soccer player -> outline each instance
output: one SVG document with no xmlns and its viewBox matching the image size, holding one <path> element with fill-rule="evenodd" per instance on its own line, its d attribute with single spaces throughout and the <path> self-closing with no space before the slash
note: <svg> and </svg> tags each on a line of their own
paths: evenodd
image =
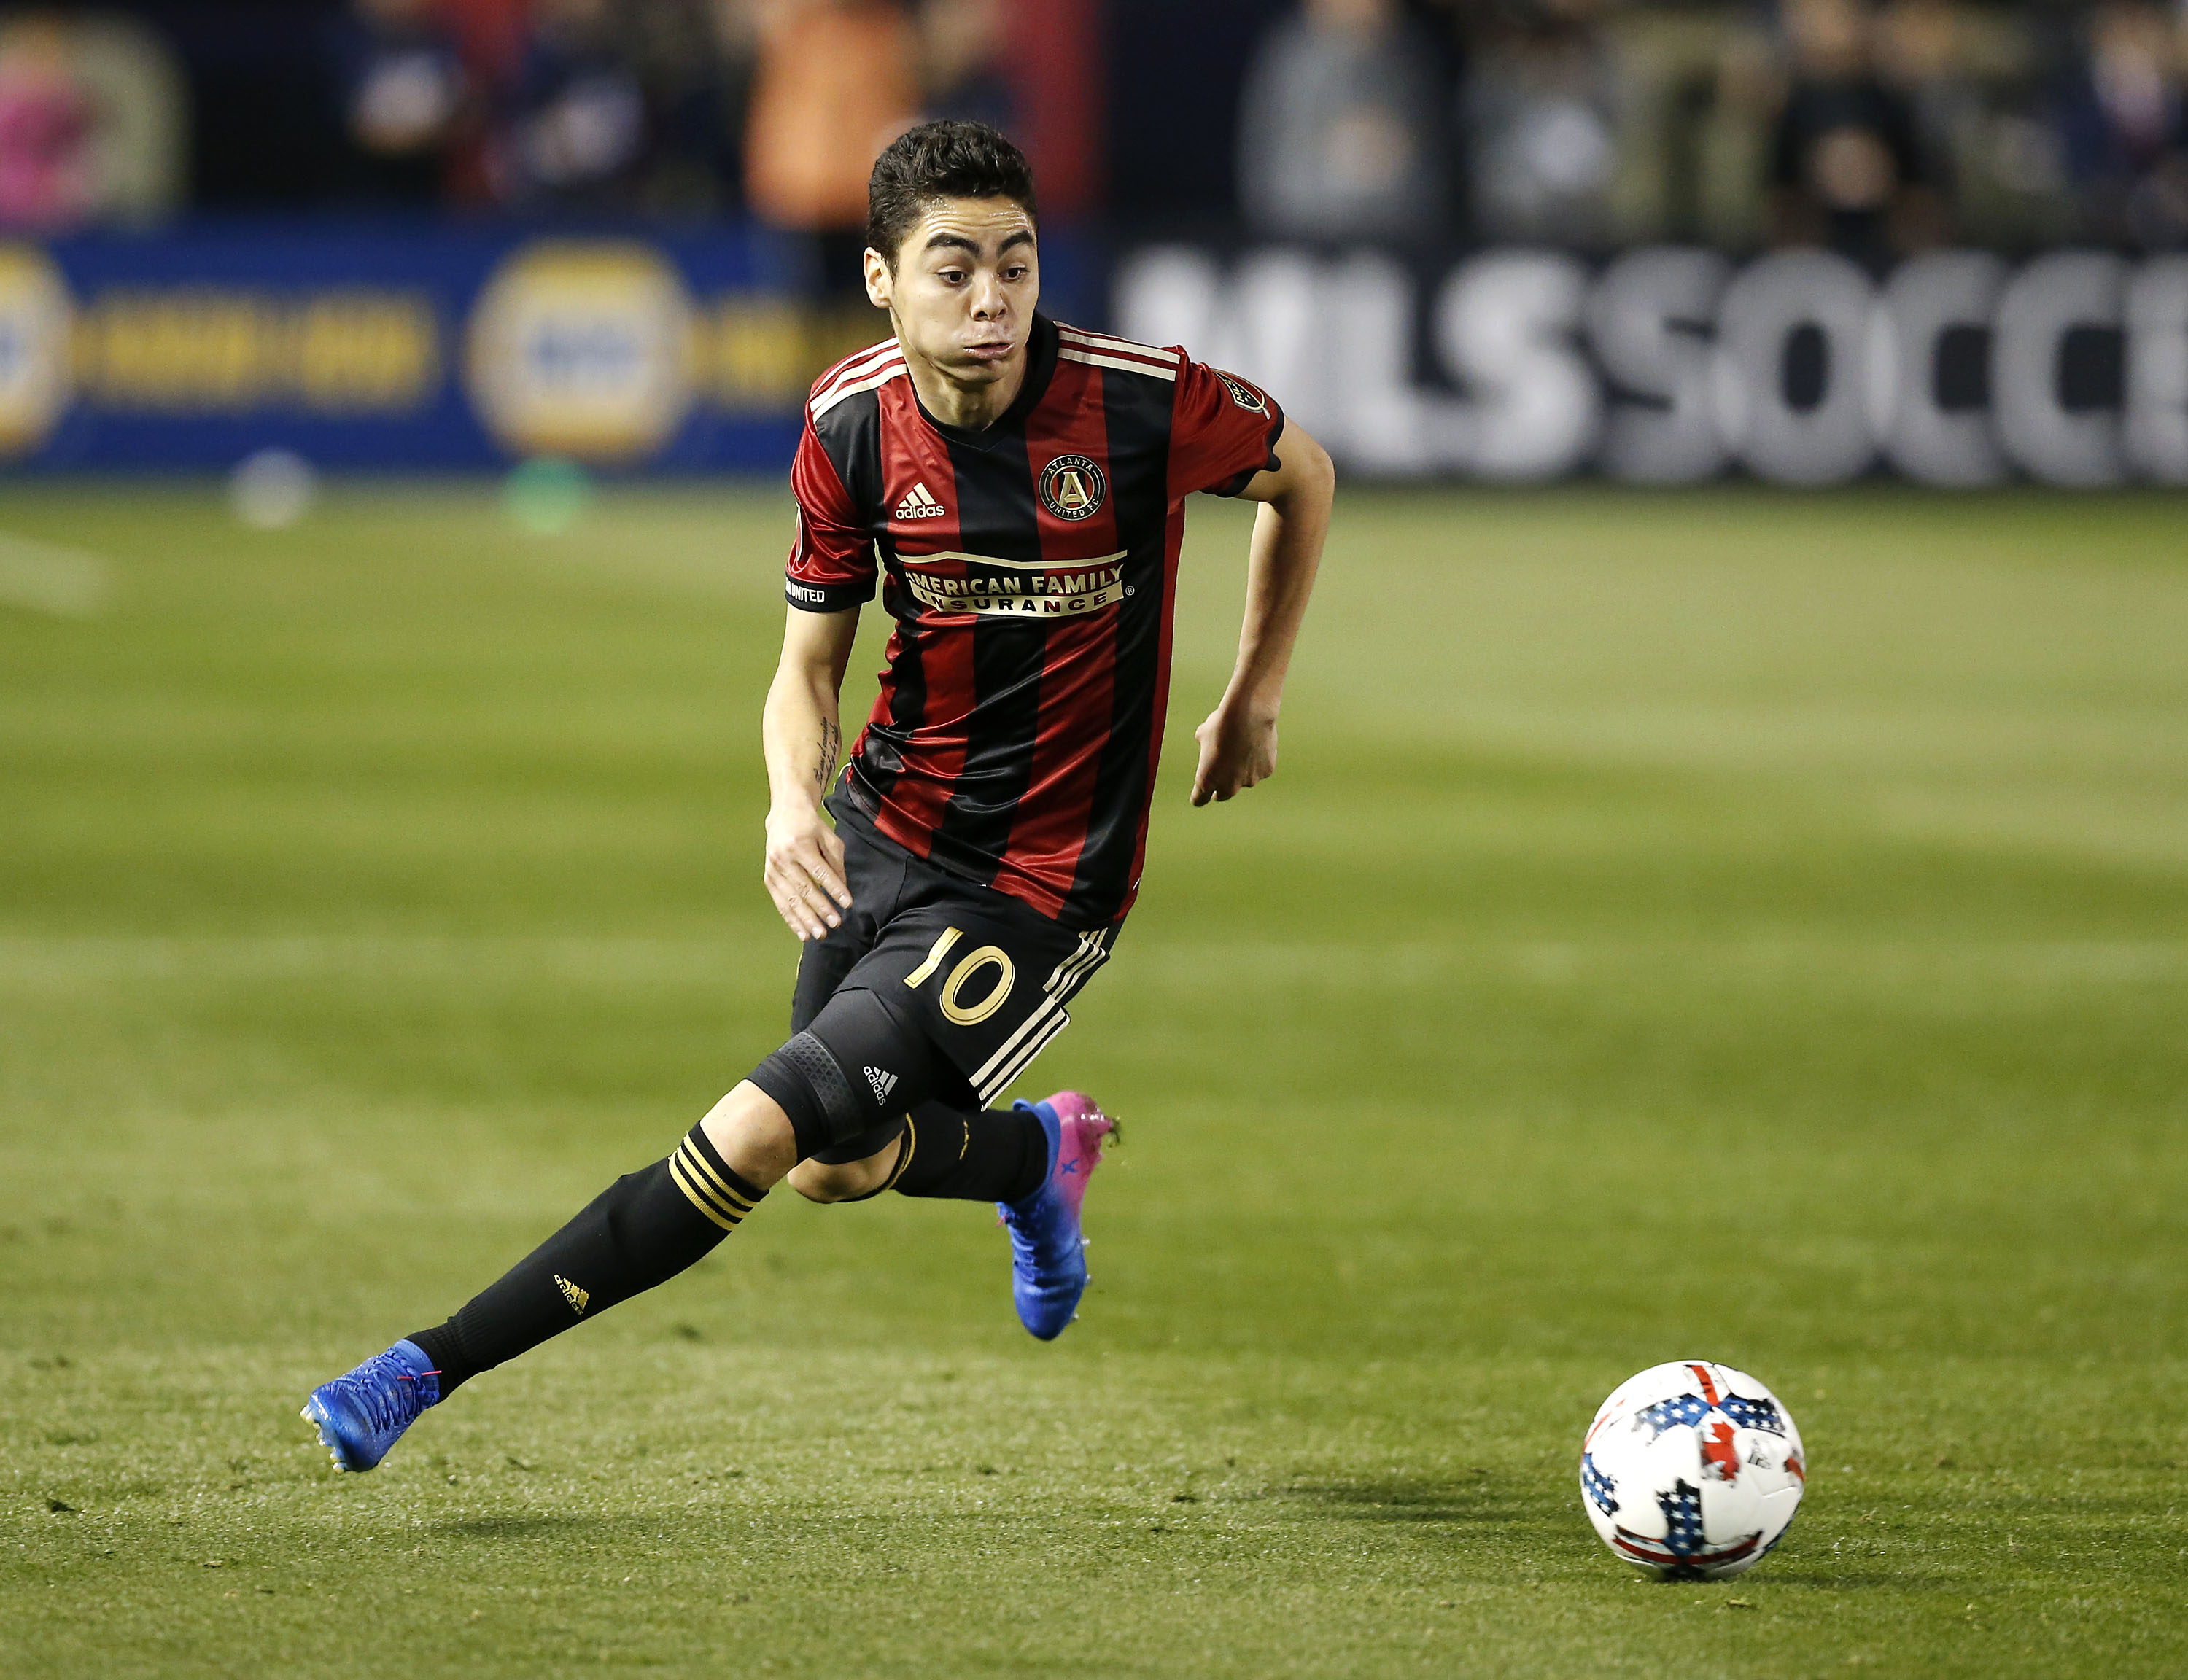
<svg viewBox="0 0 2188 1680">
<path fill-rule="evenodd" d="M 1138 887 L 1164 719 L 1184 498 L 1199 491 L 1259 501 L 1236 669 L 1198 736 L 1192 803 L 1227 799 L 1274 772 L 1279 694 L 1317 566 L 1334 488 L 1328 457 L 1261 390 L 1187 356 L 1063 325 L 1039 314 L 1038 218 L 1030 169 L 1007 139 L 980 124 L 945 121 L 912 129 L 885 150 L 871 174 L 866 283 L 894 335 L 828 370 L 814 386 L 792 475 L 799 521 L 787 567 L 788 626 L 762 724 L 770 788 L 764 882 L 803 948 L 788 1040 L 709 1111 L 667 1159 L 622 1178 L 460 1311 L 315 1390 L 304 1410 L 342 1469 L 371 1469 L 418 1416 L 467 1380 L 688 1268 L 719 1244 L 780 1181 L 820 1203 L 899 1194 L 996 1202 L 1010 1234 L 1016 1309 L 1031 1334 L 1051 1339 L 1072 1319 L 1086 1280 L 1080 1206 L 1113 1123 L 1081 1093 L 989 1108 L 1068 1024 L 1067 1004 L 1107 959 Z M 860 612 L 880 579 L 894 628 L 877 706 L 839 776 L 838 696 Z"/>
</svg>

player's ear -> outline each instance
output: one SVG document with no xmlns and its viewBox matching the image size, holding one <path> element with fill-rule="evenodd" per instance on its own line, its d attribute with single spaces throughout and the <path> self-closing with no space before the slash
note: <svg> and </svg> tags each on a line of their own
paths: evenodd
<svg viewBox="0 0 2188 1680">
<path fill-rule="evenodd" d="M 887 309 L 892 307 L 892 285 L 894 277 L 883 254 L 869 246 L 864 252 L 864 265 L 866 288 L 871 302 L 878 308 Z"/>
</svg>

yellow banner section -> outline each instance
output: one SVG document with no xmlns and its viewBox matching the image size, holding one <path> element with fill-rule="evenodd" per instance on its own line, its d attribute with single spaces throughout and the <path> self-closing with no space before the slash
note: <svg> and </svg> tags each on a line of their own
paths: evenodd
<svg viewBox="0 0 2188 1680">
<path fill-rule="evenodd" d="M 327 415 L 398 415 L 431 407 L 443 384 L 444 353 L 441 325 L 431 301 L 420 295 L 362 289 L 291 296 L 195 285 L 110 290 L 76 312 L 72 352 L 75 389 L 82 398 L 109 410 L 167 414 L 246 412 L 271 407 L 297 408 Z M 791 300 L 731 295 L 713 300 L 693 315 L 685 352 L 693 393 L 730 412 L 778 413 L 798 407 L 814 378 L 831 364 L 887 335 L 888 318 L 871 309 L 825 311 Z"/>
<path fill-rule="evenodd" d="M 729 411 L 774 412 L 794 409 L 804 402 L 815 379 L 833 364 L 890 335 L 888 316 L 861 302 L 824 310 L 793 299 L 730 294 L 705 305 L 695 322 L 696 386 L 716 405 Z"/>
<path fill-rule="evenodd" d="M 443 360 L 437 313 L 424 295 L 384 290 L 347 289 L 293 296 L 225 288 L 189 286 L 112 290 L 80 307 L 73 327 L 76 390 L 84 399 L 110 409 L 158 413 L 238 413 L 273 407 L 296 407 L 328 416 L 413 414 L 432 404 L 443 383 Z"/>
</svg>

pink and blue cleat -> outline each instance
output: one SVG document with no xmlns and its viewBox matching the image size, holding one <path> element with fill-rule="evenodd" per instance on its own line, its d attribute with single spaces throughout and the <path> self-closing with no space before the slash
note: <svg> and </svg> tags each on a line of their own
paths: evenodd
<svg viewBox="0 0 2188 1680">
<path fill-rule="evenodd" d="M 1018 1203 L 996 1204 L 1012 1243 L 1013 1299 L 1022 1322 L 1031 1334 L 1042 1340 L 1054 1339 L 1073 1319 L 1088 1279 L 1079 1215 L 1089 1180 L 1116 1125 L 1089 1097 L 1077 1091 L 1061 1091 L 1040 1102 L 1018 1102 L 1012 1106 L 1035 1115 L 1044 1127 L 1049 1143 L 1049 1171 L 1039 1190 Z"/>
</svg>

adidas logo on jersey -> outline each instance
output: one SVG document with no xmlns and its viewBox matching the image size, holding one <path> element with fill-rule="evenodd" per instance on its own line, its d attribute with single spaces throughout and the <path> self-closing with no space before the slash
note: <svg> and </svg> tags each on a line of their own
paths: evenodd
<svg viewBox="0 0 2188 1680">
<path fill-rule="evenodd" d="M 574 1312 L 581 1317 L 585 1311 L 589 1301 L 589 1292 L 557 1273 L 553 1278 Z"/>
<path fill-rule="evenodd" d="M 897 1075 L 871 1066 L 866 1066 L 864 1071 L 877 1102 L 886 1102 L 897 1081 Z"/>
<path fill-rule="evenodd" d="M 914 520 L 945 516 L 948 510 L 933 497 L 923 482 L 916 482 L 911 490 L 895 509 L 895 517 L 899 520 Z"/>
</svg>

